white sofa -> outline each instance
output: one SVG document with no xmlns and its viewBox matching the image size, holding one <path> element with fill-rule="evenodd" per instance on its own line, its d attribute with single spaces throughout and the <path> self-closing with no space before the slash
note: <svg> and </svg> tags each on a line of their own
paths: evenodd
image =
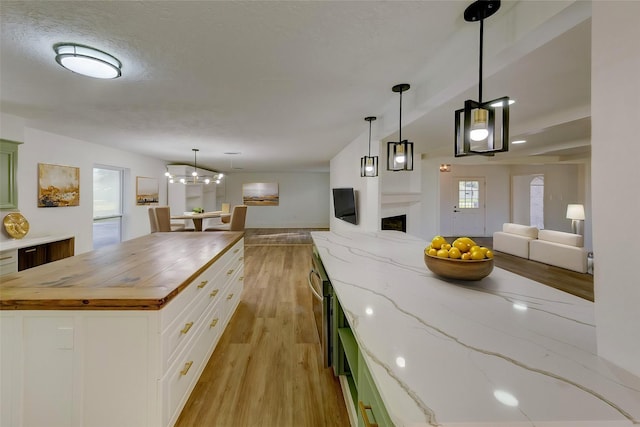
<svg viewBox="0 0 640 427">
<path fill-rule="evenodd" d="M 503 231 L 493 233 L 493 249 L 502 252 L 518 256 L 524 258 L 529 258 L 529 243 L 538 238 L 539 229 L 535 227 L 511 223 L 503 223 Z"/>
<path fill-rule="evenodd" d="M 583 236 L 575 234 L 550 230 L 540 230 L 538 234 L 538 239 L 529 241 L 529 259 L 583 273 L 587 272 L 588 263 L 587 251 L 584 247 Z"/>
</svg>

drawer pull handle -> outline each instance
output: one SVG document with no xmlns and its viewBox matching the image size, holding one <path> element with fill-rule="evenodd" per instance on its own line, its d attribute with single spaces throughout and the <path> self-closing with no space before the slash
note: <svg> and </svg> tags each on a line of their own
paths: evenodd
<svg viewBox="0 0 640 427">
<path fill-rule="evenodd" d="M 11 259 L 14 257 L 12 256 L 8 256 L 0 258 L 0 261 L 4 260 Z"/>
<path fill-rule="evenodd" d="M 180 332 L 182 334 L 186 334 L 190 330 L 194 323 L 195 322 L 187 322 L 184 327 Z"/>
<path fill-rule="evenodd" d="M 233 298 L 234 294 L 232 293 L 227 296 L 227 300 L 229 300 Z"/>
<path fill-rule="evenodd" d="M 183 376 L 187 375 L 187 374 L 191 367 L 193 363 L 193 361 L 188 361 L 190 362 L 185 363 L 184 368 L 180 371 L 180 375 Z"/>
<path fill-rule="evenodd" d="M 24 253 L 29 253 L 34 252 L 38 249 L 36 248 L 30 248 L 32 249 L 28 249 L 24 250 Z"/>
<path fill-rule="evenodd" d="M 205 287 L 208 282 L 208 281 L 204 280 L 206 281 L 201 281 L 199 285 L 196 287 L 199 289 L 203 289 L 201 288 Z"/>
<path fill-rule="evenodd" d="M 219 290 L 218 289 L 214 289 L 210 294 L 210 297 L 214 297 L 218 294 Z"/>
<path fill-rule="evenodd" d="M 214 319 L 213 319 L 210 325 L 210 329 L 211 328 L 215 327 L 218 322 L 218 320 L 220 319 L 216 318 Z"/>
<path fill-rule="evenodd" d="M 361 412 L 365 427 L 378 427 L 378 423 L 372 423 L 370 422 L 368 417 L 367 410 L 371 410 L 371 406 L 369 405 L 364 405 L 362 401 L 359 401 L 358 404 Z"/>
<path fill-rule="evenodd" d="M 227 273 L 228 276 L 232 274 L 234 271 L 234 269 L 230 269 Z"/>
<path fill-rule="evenodd" d="M 244 258 L 244 256 L 241 256 L 239 259 L 241 262 Z"/>
<path fill-rule="evenodd" d="M 245 280 L 244 279 L 244 276 L 240 276 L 238 280 L 241 281 Z"/>
<path fill-rule="evenodd" d="M 233 252 L 234 254 L 239 252 L 240 249 L 238 248 L 239 249 L 235 249 Z"/>
</svg>

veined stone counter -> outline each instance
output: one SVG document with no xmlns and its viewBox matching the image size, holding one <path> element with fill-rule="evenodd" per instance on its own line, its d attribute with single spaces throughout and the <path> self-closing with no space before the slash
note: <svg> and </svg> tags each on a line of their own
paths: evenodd
<svg viewBox="0 0 640 427">
<path fill-rule="evenodd" d="M 372 233 L 312 232 L 313 240 L 387 410 L 396 426 L 495 427 L 536 426 L 579 427 L 630 426 L 640 424 L 640 379 L 597 356 L 593 303 L 498 268 L 480 282 L 445 281 L 432 274 L 423 263 L 423 252 L 426 241 L 395 231 Z"/>
</svg>

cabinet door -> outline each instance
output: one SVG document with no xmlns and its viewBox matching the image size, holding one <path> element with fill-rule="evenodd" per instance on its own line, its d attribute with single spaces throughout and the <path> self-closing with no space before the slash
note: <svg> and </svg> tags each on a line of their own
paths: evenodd
<svg viewBox="0 0 640 427">
<path fill-rule="evenodd" d="M 17 180 L 16 175 L 18 160 L 18 147 L 20 143 L 6 140 L 0 140 L 0 209 L 18 209 L 17 190 Z"/>
<path fill-rule="evenodd" d="M 18 372 L 19 355 L 18 350 L 21 346 L 17 334 L 18 329 L 16 316 L 12 313 L 2 312 L 0 316 L 0 426 L 13 426 L 18 425 L 18 415 L 17 406 L 19 401 Z"/>
<path fill-rule="evenodd" d="M 39 245 L 31 247 L 23 248 L 18 250 L 18 272 L 23 270 L 41 265 L 47 263 L 47 254 L 46 245 Z"/>
</svg>

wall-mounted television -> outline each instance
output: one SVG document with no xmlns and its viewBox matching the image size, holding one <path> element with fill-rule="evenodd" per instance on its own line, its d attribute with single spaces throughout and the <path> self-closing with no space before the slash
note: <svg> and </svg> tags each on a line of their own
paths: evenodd
<svg viewBox="0 0 640 427">
<path fill-rule="evenodd" d="M 353 188 L 333 188 L 334 213 L 335 217 L 353 224 L 357 224 L 357 210 L 356 205 L 355 192 Z"/>
</svg>

